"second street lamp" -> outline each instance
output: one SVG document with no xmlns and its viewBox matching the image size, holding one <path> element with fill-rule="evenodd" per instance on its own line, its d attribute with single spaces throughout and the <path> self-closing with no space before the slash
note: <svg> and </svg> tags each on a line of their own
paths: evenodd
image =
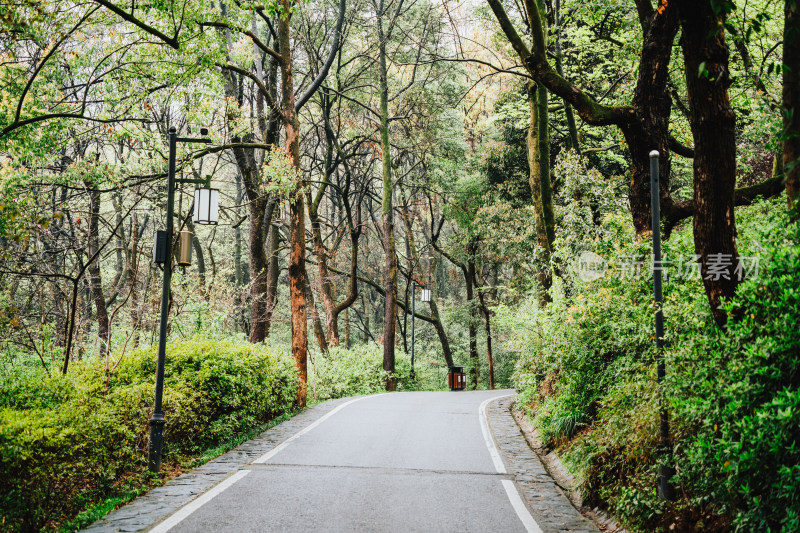
<svg viewBox="0 0 800 533">
<path fill-rule="evenodd" d="M 153 413 L 149 421 L 150 429 L 148 453 L 148 469 L 152 472 L 159 472 L 161 464 L 163 443 L 163 433 L 165 422 L 162 405 L 168 315 L 173 255 L 173 220 L 175 188 L 177 184 L 187 183 L 204 184 L 208 187 L 210 177 L 205 180 L 176 179 L 175 174 L 177 142 L 192 143 L 210 143 L 211 139 L 205 138 L 208 133 L 207 129 L 201 128 L 202 138 L 186 138 L 178 137 L 176 129 L 171 127 L 168 134 L 169 147 L 166 224 L 163 247 L 165 248 L 163 273 L 162 293 L 160 313 L 159 338 Z"/>
<path fill-rule="evenodd" d="M 416 282 L 413 282 L 412 291 L 412 332 L 411 355 L 411 373 L 410 371 L 412 382 L 415 378 L 415 371 L 414 367 L 415 357 L 415 312 L 416 290 L 417 286 Z M 421 301 L 424 302 L 430 302 L 431 296 L 431 291 L 423 286 L 422 290 Z"/>
</svg>

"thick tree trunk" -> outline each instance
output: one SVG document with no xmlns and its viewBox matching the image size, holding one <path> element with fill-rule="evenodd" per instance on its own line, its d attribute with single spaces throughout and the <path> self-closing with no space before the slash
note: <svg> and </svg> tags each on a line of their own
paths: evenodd
<svg viewBox="0 0 800 533">
<path fill-rule="evenodd" d="M 232 149 L 233 154 L 243 182 L 248 201 L 249 227 L 248 247 L 250 263 L 251 284 L 249 293 L 251 304 L 251 318 L 249 340 L 254 343 L 262 342 L 266 339 L 269 328 L 269 319 L 266 310 L 268 280 L 267 275 L 267 259 L 265 251 L 265 213 L 268 203 L 268 197 L 261 192 L 259 174 L 260 167 L 253 149 L 236 147 Z M 236 75 L 228 69 L 223 69 L 225 96 L 237 102 L 240 106 L 244 104 L 242 95 L 238 87 Z M 227 117 L 227 123 L 230 128 L 237 121 L 237 116 L 232 112 Z M 233 46 L 229 31 L 226 29 L 227 50 L 230 55 Z M 227 4 L 219 3 L 223 17 L 227 17 Z M 244 137 L 244 142 L 252 142 L 255 136 L 251 133 Z M 233 137 L 234 142 L 243 142 L 241 137 Z M 265 142 L 272 142 L 268 137 Z"/>
<path fill-rule="evenodd" d="M 237 288 L 243 284 L 243 268 L 241 255 L 242 245 L 242 239 L 241 222 L 235 225 L 234 233 L 234 283 Z M 238 171 L 236 174 L 236 202 L 237 206 L 242 204 L 244 197 L 241 180 L 241 175 Z M 239 206 L 236 210 L 236 216 L 241 217 Z"/>
<path fill-rule="evenodd" d="M 630 154 L 632 178 L 629 191 L 629 202 L 636 234 L 640 235 L 651 229 L 650 170 L 649 152 L 656 150 L 660 152 L 659 165 L 660 205 L 662 213 L 669 214 L 672 204 L 669 188 L 671 169 L 671 153 L 669 147 L 669 122 L 672 105 L 668 90 L 670 56 L 678 27 L 677 9 L 667 4 L 663 9 L 651 15 L 645 28 L 638 76 L 632 106 L 637 119 L 620 125 Z"/>
<path fill-rule="evenodd" d="M 539 301 L 542 305 L 546 305 L 551 299 L 548 291 L 552 284 L 552 275 L 548 267 L 552 246 L 552 239 L 548 236 L 554 234 L 553 228 L 548 231 L 548 218 L 554 219 L 552 211 L 552 190 L 550 184 L 549 157 L 549 147 L 547 131 L 547 92 L 543 86 L 530 82 L 527 86 L 529 105 L 530 120 L 527 138 L 528 159 L 530 176 L 530 184 L 532 203 L 534 209 L 537 243 L 542 252 L 544 264 L 538 274 L 540 289 Z M 544 196 L 545 188 L 548 192 L 550 218 L 545 214 L 546 210 Z M 544 107 L 540 103 L 541 93 L 543 93 Z"/>
<path fill-rule="evenodd" d="M 349 307 L 344 309 L 343 313 L 344 325 L 344 341 L 345 349 L 350 349 L 351 344 L 350 339 L 350 328 L 349 311 Z"/>
<path fill-rule="evenodd" d="M 263 225 L 266 206 L 266 199 L 255 191 L 252 195 L 248 192 L 248 204 L 250 225 L 248 247 L 250 263 L 250 269 L 252 276 L 250 288 L 251 314 L 251 319 L 249 340 L 253 343 L 263 342 L 267 337 L 269 326 L 269 322 L 266 311 L 267 303 L 268 281 L 267 270 L 268 266 L 265 252 L 264 231 Z"/>
<path fill-rule="evenodd" d="M 488 308 L 482 304 L 482 310 L 484 318 L 484 322 L 486 335 L 489 382 L 490 389 L 495 389 L 494 363 L 493 358 L 491 323 L 491 314 Z"/>
<path fill-rule="evenodd" d="M 734 267 L 738 260 L 734 211 L 734 193 L 736 178 L 736 159 L 735 116 L 728 95 L 730 82 L 728 66 L 728 50 L 724 33 L 724 15 L 716 13 L 711 0 L 678 0 L 677 4 L 682 28 L 682 44 L 690 110 L 690 119 L 695 145 L 694 172 L 694 198 L 695 207 L 693 225 L 696 253 L 701 256 L 701 274 L 713 315 L 718 325 L 724 326 L 727 316 L 719 307 L 723 300 L 734 296 L 739 281 L 734 273 Z"/>
<path fill-rule="evenodd" d="M 303 194 L 299 190 L 290 202 L 290 244 L 289 269 L 291 312 L 292 351 L 295 360 L 298 376 L 298 389 L 295 403 L 300 407 L 306 406 L 307 388 L 307 350 L 308 346 L 307 307 L 305 289 L 307 282 L 305 259 L 305 206 Z M 301 173 L 299 146 L 299 124 L 295 103 L 290 33 L 290 21 L 293 5 L 290 0 L 281 0 L 283 14 L 279 16 L 278 30 L 279 44 L 281 56 L 281 80 L 283 103 L 283 118 L 287 156 L 296 172 Z M 299 182 L 298 189 L 303 185 Z"/>
<path fill-rule="evenodd" d="M 800 0 L 785 0 L 785 15 L 783 61 L 783 78 L 782 101 L 783 123 L 783 167 L 785 174 L 785 184 L 789 209 L 795 207 L 800 197 Z"/>
<path fill-rule="evenodd" d="M 107 353 L 109 340 L 109 318 L 105 299 L 103 291 L 100 267 L 100 258 L 98 254 L 99 244 L 99 225 L 101 194 L 97 189 L 93 188 L 93 184 L 86 182 L 85 184 L 89 190 L 90 209 L 89 216 L 88 247 L 88 263 L 89 283 L 95 306 L 98 327 L 99 353 L 101 357 Z"/>
<path fill-rule="evenodd" d="M 383 240 L 385 252 L 384 279 L 385 300 L 383 345 L 384 349 L 383 369 L 392 376 L 395 371 L 395 352 L 397 307 L 396 303 L 397 293 L 397 260 L 395 246 L 393 212 L 393 191 L 389 134 L 387 62 L 386 37 L 383 27 L 383 1 L 377 16 L 379 47 L 380 120 L 382 167 L 382 212 Z M 386 391 L 395 391 L 396 383 L 394 376 L 386 379 Z"/>
</svg>

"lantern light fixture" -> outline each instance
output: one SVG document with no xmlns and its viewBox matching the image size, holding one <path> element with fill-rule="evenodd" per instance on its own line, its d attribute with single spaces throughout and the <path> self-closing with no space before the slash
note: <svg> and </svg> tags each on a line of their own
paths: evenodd
<svg viewBox="0 0 800 533">
<path fill-rule="evenodd" d="M 213 225 L 218 224 L 219 208 L 219 190 L 208 188 L 197 188 L 194 194 L 194 211 L 193 222 L 198 224 Z"/>
<path fill-rule="evenodd" d="M 431 290 L 423 286 L 422 290 L 421 301 L 424 302 L 430 302 L 431 300 Z"/>
</svg>

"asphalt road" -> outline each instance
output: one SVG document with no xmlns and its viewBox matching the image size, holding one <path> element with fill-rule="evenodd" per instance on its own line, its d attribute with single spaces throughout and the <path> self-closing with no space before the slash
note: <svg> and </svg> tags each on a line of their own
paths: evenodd
<svg viewBox="0 0 800 533">
<path fill-rule="evenodd" d="M 390 531 L 419 531 L 534 532 L 539 530 L 495 448 L 486 420 L 480 413 L 487 400 L 507 395 L 513 391 L 479 391 L 471 392 L 407 392 L 363 397 L 344 403 L 172 515 L 151 531 L 193 532 Z"/>
</svg>

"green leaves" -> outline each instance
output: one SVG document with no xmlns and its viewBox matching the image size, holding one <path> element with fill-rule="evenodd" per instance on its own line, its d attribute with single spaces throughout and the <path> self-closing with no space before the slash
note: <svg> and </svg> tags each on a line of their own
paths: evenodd
<svg viewBox="0 0 800 533">
<path fill-rule="evenodd" d="M 0 490 L 0 513 L 5 519 L 4 529 L 38 529 L 73 516 L 85 503 L 116 493 L 118 481 L 137 477 L 144 471 L 147 439 L 147 420 L 152 407 L 155 347 L 128 354 L 110 379 L 107 391 L 104 385 L 105 371 L 103 360 L 91 359 L 74 363 L 70 374 L 49 376 L 42 369 L 28 370 L 18 366 L 15 374 L 0 377 L 0 467 L 5 477 Z M 289 354 L 261 345 L 195 338 L 185 341 L 168 343 L 164 405 L 167 421 L 165 433 L 167 462 L 179 463 L 182 456 L 200 452 L 243 433 L 291 409 L 296 387 L 294 366 Z M 57 499 L 52 497 L 54 487 L 59 487 Z"/>
</svg>

